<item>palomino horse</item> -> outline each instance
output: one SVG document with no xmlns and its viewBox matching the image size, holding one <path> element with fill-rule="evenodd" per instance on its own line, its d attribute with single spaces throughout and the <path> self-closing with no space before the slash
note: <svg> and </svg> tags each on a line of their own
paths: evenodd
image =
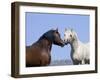
<svg viewBox="0 0 100 80">
<path fill-rule="evenodd" d="M 50 64 L 51 59 L 51 55 L 50 51 L 51 53 L 52 44 L 58 45 L 63 47 L 64 45 L 64 43 L 60 36 L 59 31 L 58 33 L 58 29 L 54 30 L 50 30 L 43 34 L 39 39 L 39 40 L 30 46 L 27 46 L 26 49 L 26 67 L 42 66 L 46 66 Z"/>
<path fill-rule="evenodd" d="M 75 63 L 75 65 L 78 64 L 89 64 L 90 62 L 90 57 L 89 59 L 90 56 L 89 43 L 82 43 L 78 38 L 76 32 L 71 29 L 65 29 L 64 37 L 64 41 L 67 46 L 68 42 L 71 46 L 71 57 L 74 65 Z"/>
</svg>

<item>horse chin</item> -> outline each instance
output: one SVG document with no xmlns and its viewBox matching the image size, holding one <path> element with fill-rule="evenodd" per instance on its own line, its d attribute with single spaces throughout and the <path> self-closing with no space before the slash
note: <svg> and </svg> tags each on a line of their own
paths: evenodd
<svg viewBox="0 0 100 80">
<path fill-rule="evenodd" d="M 68 45 L 69 43 L 70 42 L 65 42 L 65 45 Z"/>
<path fill-rule="evenodd" d="M 58 43 L 54 42 L 54 44 L 59 46 L 64 47 L 65 44 L 63 43 Z"/>
<path fill-rule="evenodd" d="M 64 47 L 64 44 L 59 45 L 62 47 Z"/>
</svg>

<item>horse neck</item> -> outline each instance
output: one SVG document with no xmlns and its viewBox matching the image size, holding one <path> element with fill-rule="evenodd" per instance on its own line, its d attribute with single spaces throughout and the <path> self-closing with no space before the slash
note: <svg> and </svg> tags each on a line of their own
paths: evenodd
<svg viewBox="0 0 100 80">
<path fill-rule="evenodd" d="M 38 41 L 39 45 L 43 48 L 49 49 L 51 51 L 52 46 L 52 42 L 45 38 L 42 39 Z"/>
<path fill-rule="evenodd" d="M 71 44 L 70 42 L 71 48 L 74 52 L 78 47 L 80 41 L 78 39 L 76 35 L 74 39 L 72 42 Z"/>
</svg>

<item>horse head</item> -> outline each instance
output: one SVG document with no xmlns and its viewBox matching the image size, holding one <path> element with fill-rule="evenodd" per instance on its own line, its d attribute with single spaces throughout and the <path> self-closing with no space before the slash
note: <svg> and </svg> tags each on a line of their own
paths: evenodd
<svg viewBox="0 0 100 80">
<path fill-rule="evenodd" d="M 55 30 L 53 29 L 51 30 L 50 30 L 44 34 L 45 38 L 46 38 L 52 42 L 53 44 L 58 45 L 63 47 L 64 45 L 63 39 L 62 41 L 59 31 L 58 33 L 58 29 Z"/>
<path fill-rule="evenodd" d="M 67 46 L 68 43 L 72 43 L 76 38 L 77 36 L 74 30 L 72 29 L 65 29 L 64 36 L 64 42 Z"/>
</svg>

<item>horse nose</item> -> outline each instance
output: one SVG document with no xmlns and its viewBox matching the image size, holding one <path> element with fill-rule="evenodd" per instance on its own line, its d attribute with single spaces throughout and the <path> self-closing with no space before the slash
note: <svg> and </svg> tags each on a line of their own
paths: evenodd
<svg viewBox="0 0 100 80">
<path fill-rule="evenodd" d="M 63 40 L 61 42 L 62 46 L 62 48 L 65 44 Z"/>
<path fill-rule="evenodd" d="M 66 42 L 65 38 L 64 41 L 63 39 L 64 43 Z"/>
</svg>

